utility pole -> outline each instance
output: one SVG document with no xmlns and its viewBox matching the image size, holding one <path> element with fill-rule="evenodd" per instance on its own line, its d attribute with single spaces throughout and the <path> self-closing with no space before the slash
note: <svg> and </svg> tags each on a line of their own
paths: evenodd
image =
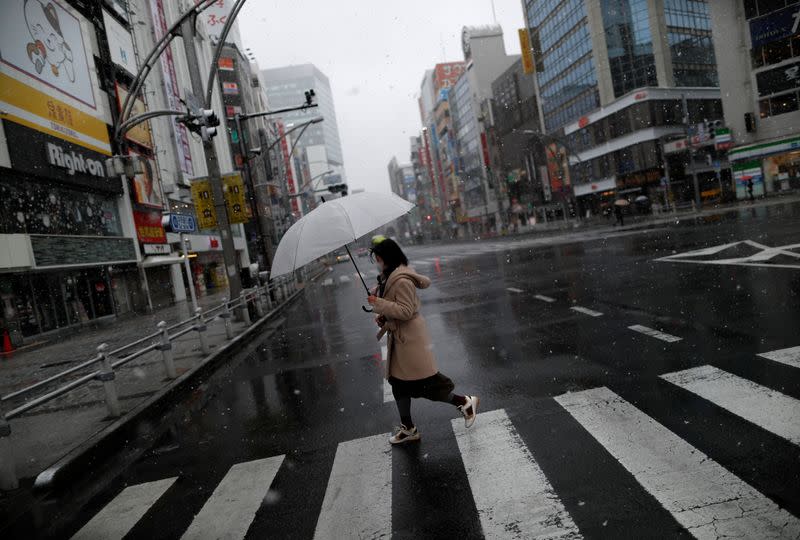
<svg viewBox="0 0 800 540">
<path fill-rule="evenodd" d="M 686 95 L 682 93 L 681 97 L 682 101 L 684 131 L 686 135 L 687 151 L 689 158 L 689 164 L 693 181 L 694 195 L 694 199 L 697 209 L 700 209 L 702 203 L 700 195 L 699 184 L 695 166 L 695 159 L 694 144 L 690 132 L 689 125 L 689 120 L 688 105 Z"/>
<path fill-rule="evenodd" d="M 258 247 L 261 253 L 257 254 L 258 258 L 263 254 L 264 260 L 264 267 L 268 269 L 271 265 L 271 234 L 267 227 L 266 219 L 263 218 L 260 211 L 259 202 L 252 177 L 252 170 L 250 164 L 249 153 L 244 138 L 242 126 L 242 115 L 238 112 L 234 117 L 234 119 L 239 141 L 239 149 L 243 162 L 242 170 L 249 194 L 249 200 L 257 226 L 256 231 L 257 235 L 256 239 Z M 268 168 L 267 173 L 267 177 L 271 176 Z"/>
<path fill-rule="evenodd" d="M 218 226 L 220 233 L 226 274 L 229 282 L 229 298 L 234 299 L 240 296 L 242 288 L 238 263 L 226 207 L 221 179 L 221 174 L 215 146 L 212 137 L 204 138 L 203 143 L 206 165 L 215 205 Z M 195 35 L 196 13 L 183 22 L 181 31 L 193 93 L 196 99 L 202 100 L 205 94 L 199 62 L 195 46 Z"/>
</svg>

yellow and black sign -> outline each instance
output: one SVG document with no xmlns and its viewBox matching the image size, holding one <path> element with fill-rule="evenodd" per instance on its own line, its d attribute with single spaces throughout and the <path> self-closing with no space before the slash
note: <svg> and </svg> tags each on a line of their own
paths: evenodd
<svg viewBox="0 0 800 540">
<path fill-rule="evenodd" d="M 191 187 L 192 198 L 195 206 L 195 212 L 199 229 L 204 229 L 215 228 L 217 225 L 217 219 L 211 187 L 210 181 L 206 178 L 193 179 Z"/>
<path fill-rule="evenodd" d="M 530 74 L 534 73 L 534 63 L 529 33 L 526 27 L 518 30 L 521 52 L 522 64 L 523 70 L 525 74 Z"/>
<path fill-rule="evenodd" d="M 228 215 L 228 219 L 231 224 L 242 223 L 249 221 L 247 205 L 243 180 L 239 173 L 231 173 L 222 175 L 223 191 Z"/>
</svg>

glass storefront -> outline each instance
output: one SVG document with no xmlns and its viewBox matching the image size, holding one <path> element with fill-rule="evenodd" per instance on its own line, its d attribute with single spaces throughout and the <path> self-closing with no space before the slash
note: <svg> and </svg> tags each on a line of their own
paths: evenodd
<svg viewBox="0 0 800 540">
<path fill-rule="evenodd" d="M 94 319 L 116 314 L 107 272 L 103 267 L 78 270 L 19 274 L 0 274 L 0 302 L 2 302 L 2 317 L 0 325 L 9 331 L 13 341 L 19 344 L 19 339 L 75 325 L 84 324 Z"/>
</svg>

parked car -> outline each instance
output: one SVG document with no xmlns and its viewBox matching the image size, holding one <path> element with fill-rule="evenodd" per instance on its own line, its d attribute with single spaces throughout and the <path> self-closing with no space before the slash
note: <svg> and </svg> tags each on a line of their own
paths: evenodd
<svg viewBox="0 0 800 540">
<path fill-rule="evenodd" d="M 369 250 L 365 247 L 359 247 L 356 252 L 357 256 L 360 257 L 364 257 L 368 256 L 369 252 Z"/>
<path fill-rule="evenodd" d="M 335 259 L 336 263 L 348 262 L 350 259 L 347 253 L 343 250 L 338 250 L 340 251 L 335 252 Z"/>
</svg>

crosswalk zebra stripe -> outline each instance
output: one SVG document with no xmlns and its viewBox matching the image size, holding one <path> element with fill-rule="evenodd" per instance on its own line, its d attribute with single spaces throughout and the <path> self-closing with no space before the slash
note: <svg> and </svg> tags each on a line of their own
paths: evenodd
<svg viewBox="0 0 800 540">
<path fill-rule="evenodd" d="M 386 403 L 393 401 L 394 399 L 392 388 L 387 379 L 385 377 L 383 380 L 383 402 Z M 386 363 L 388 355 L 388 346 L 385 344 L 381 344 L 381 353 L 383 364 L 383 369 L 386 370 Z"/>
<path fill-rule="evenodd" d="M 478 414 L 475 425 L 467 431 L 463 426 L 463 419 L 453 419 L 452 425 L 464 464 L 485 537 L 489 539 L 498 538 L 581 538 L 579 531 L 542 471 L 520 438 L 504 410 L 497 410 Z"/>
<path fill-rule="evenodd" d="M 392 533 L 392 471 L 391 450 L 387 434 L 383 434 L 340 443 L 337 448 L 327 487 L 316 527 L 314 538 L 321 540 L 348 538 L 389 538 Z"/>
<path fill-rule="evenodd" d="M 195 518 L 183 536 L 181 540 L 227 539 L 231 540 L 244 538 L 284 459 L 284 455 L 240 463 L 231 467 Z"/>
<path fill-rule="evenodd" d="M 602 387 L 589 390 L 561 395 L 555 398 L 600 444 L 632 474 L 640 484 L 696 538 L 742 537 L 751 538 L 794 538 L 800 535 L 800 521 L 714 461 L 607 388 Z"/>
<path fill-rule="evenodd" d="M 661 375 L 663 379 L 689 391 L 729 411 L 762 428 L 788 440 L 793 443 L 800 445 L 800 400 L 796 399 L 709 365 Z"/>
<path fill-rule="evenodd" d="M 525 292 L 521 289 L 512 287 L 508 287 L 507 290 L 510 292 L 517 293 L 517 294 Z"/>
<path fill-rule="evenodd" d="M 674 342 L 681 341 L 682 338 L 661 332 L 657 330 L 641 325 L 634 325 L 627 327 L 630 329 L 648 336 L 667 342 Z"/>
<path fill-rule="evenodd" d="M 554 298 L 547 296 L 539 294 L 535 294 L 537 295 L 534 295 L 534 298 L 548 303 L 552 303 L 556 301 Z"/>
<path fill-rule="evenodd" d="M 800 368 L 800 346 L 799 346 L 757 354 L 758 356 L 777 362 L 785 364 L 793 367 Z"/>
<path fill-rule="evenodd" d="M 123 538 L 148 510 L 166 491 L 175 481 L 177 477 L 128 486 L 99 512 L 82 528 L 73 536 L 71 540 L 119 539 Z"/>
<path fill-rule="evenodd" d="M 351 282 L 351 278 L 349 276 L 343 275 L 344 276 L 340 276 L 339 281 L 342 283 L 349 283 Z"/>
<path fill-rule="evenodd" d="M 604 313 L 596 311 L 580 306 L 573 306 L 569 309 L 578 312 L 594 317 L 600 317 Z"/>
<path fill-rule="evenodd" d="M 322 285 L 325 287 L 331 286 L 334 283 L 332 278 L 328 278 L 323 281 Z"/>
</svg>

